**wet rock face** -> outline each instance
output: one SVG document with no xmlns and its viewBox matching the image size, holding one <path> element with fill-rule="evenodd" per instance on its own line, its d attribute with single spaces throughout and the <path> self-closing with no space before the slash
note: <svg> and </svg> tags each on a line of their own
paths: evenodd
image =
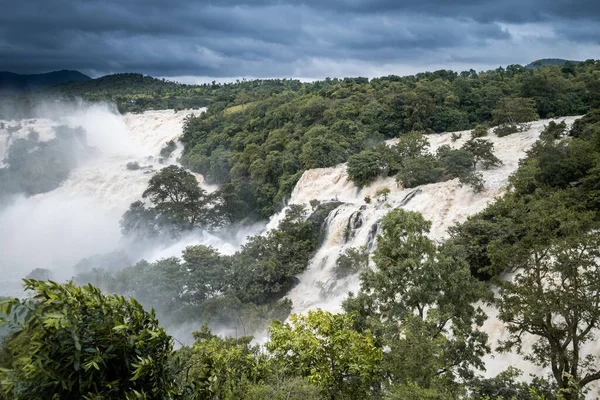
<svg viewBox="0 0 600 400">
<path fill-rule="evenodd" d="M 353 239 L 356 233 L 356 230 L 363 226 L 363 218 L 361 210 L 353 212 L 349 219 L 345 229 L 344 236 L 344 240 L 346 243 Z"/>
<path fill-rule="evenodd" d="M 375 249 L 376 245 L 376 238 L 378 233 L 380 229 L 380 225 L 381 225 L 379 220 L 377 220 L 371 227 L 368 234 L 366 247 L 371 251 Z"/>
<path fill-rule="evenodd" d="M 131 161 L 126 164 L 126 168 L 129 170 L 136 170 L 140 169 L 140 166 L 138 162 L 136 161 Z"/>
<path fill-rule="evenodd" d="M 324 202 L 318 205 L 308 219 L 316 224 L 319 228 L 320 233 L 319 238 L 319 244 L 322 244 L 328 231 L 326 223 L 329 218 L 330 214 L 336 210 L 345 203 L 338 201 L 331 201 L 329 202 Z"/>
</svg>

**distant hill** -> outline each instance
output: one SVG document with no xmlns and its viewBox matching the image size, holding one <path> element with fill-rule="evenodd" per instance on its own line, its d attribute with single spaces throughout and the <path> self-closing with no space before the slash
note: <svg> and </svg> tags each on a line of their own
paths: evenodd
<svg viewBox="0 0 600 400">
<path fill-rule="evenodd" d="M 567 60 L 565 59 L 551 58 L 545 59 L 540 59 L 530 63 L 525 66 L 525 68 L 532 69 L 536 69 L 547 66 L 562 66 L 569 62 L 574 64 L 578 64 L 582 61 Z"/>
<path fill-rule="evenodd" d="M 49 87 L 68 82 L 80 82 L 92 80 L 92 78 L 77 71 L 69 70 L 62 70 L 40 74 L 18 74 L 6 71 L 0 72 L 0 91 L 25 91 Z"/>
<path fill-rule="evenodd" d="M 95 79 L 80 81 L 72 81 L 59 84 L 57 88 L 64 92 L 71 92 L 79 94 L 89 93 L 118 95 L 153 92 L 178 88 L 187 86 L 178 83 L 137 73 L 117 73 L 119 74 L 106 75 Z"/>
</svg>

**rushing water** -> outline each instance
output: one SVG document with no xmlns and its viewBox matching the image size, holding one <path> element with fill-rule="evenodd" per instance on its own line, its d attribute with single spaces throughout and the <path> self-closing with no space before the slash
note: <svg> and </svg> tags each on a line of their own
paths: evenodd
<svg viewBox="0 0 600 400">
<path fill-rule="evenodd" d="M 26 137 L 32 128 L 39 133 L 41 142 L 54 138 L 53 127 L 60 125 L 85 128 L 87 144 L 96 148 L 94 156 L 81 161 L 62 185 L 53 191 L 29 197 L 17 197 L 0 211 L 0 258 L 1 294 L 14 294 L 19 292 L 20 279 L 35 268 L 47 268 L 53 270 L 57 279 L 68 278 L 72 273 L 70 268 L 83 257 L 112 251 L 123 247 L 118 220 L 132 202 L 140 199 L 153 172 L 169 164 L 176 164 L 182 150 L 182 145 L 167 159 L 162 159 L 159 153 L 167 141 L 175 140 L 181 135 L 184 121 L 188 115 L 203 111 L 150 111 L 140 114 L 119 115 L 109 105 L 91 105 L 81 104 L 73 108 L 52 110 L 51 117 L 16 121 L 0 121 L 5 126 L 0 131 L 0 154 L 3 159 L 10 144 L 17 138 Z M 197 232 L 182 239 L 180 243 L 145 250 L 140 256 L 152 260 L 162 257 L 180 255 L 185 245 L 202 243 L 211 245 L 226 253 L 232 253 L 246 237 L 243 232 L 224 240 L 202 232 Z M 130 162 L 137 162 L 141 168 L 133 171 L 125 167 Z M 204 184 L 201 174 L 195 177 L 209 191 L 216 189 Z"/>
<path fill-rule="evenodd" d="M 80 105 L 74 108 L 55 112 L 53 117 L 18 121 L 4 121 L 5 129 L 0 129 L 0 163 L 13 139 L 26 136 L 31 128 L 39 132 L 41 141 L 53 138 L 53 126 L 64 124 L 83 127 L 87 132 L 88 144 L 98 149 L 97 155 L 82 162 L 59 188 L 51 192 L 26 198 L 20 197 L 0 211 L 0 254 L 1 294 L 13 294 L 18 288 L 18 279 L 38 267 L 72 272 L 68 268 L 83 257 L 112 251 L 123 247 L 118 221 L 130 203 L 139 199 L 154 171 L 168 164 L 176 164 L 182 150 L 181 144 L 171 157 L 163 161 L 158 154 L 165 143 L 180 137 L 185 117 L 197 111 L 150 111 L 140 114 L 118 115 L 109 105 Z M 318 308 L 339 312 L 341 302 L 349 290 L 357 291 L 359 283 L 357 275 L 338 280 L 334 272 L 335 261 L 347 248 L 365 246 L 371 250 L 375 247 L 380 218 L 395 207 L 421 212 L 432 224 L 431 237 L 437 240 L 445 239 L 448 227 L 479 211 L 504 192 L 509 174 L 516 170 L 519 161 L 535 141 L 548 120 L 533 123 L 528 131 L 501 138 L 490 136 L 495 146 L 495 153 L 504 162 L 501 167 L 481 172 L 485 181 L 485 191 L 476 194 L 468 187 L 461 187 L 456 180 L 407 189 L 398 186 L 393 178 L 380 179 L 361 190 L 348 180 L 344 165 L 306 171 L 297 184 L 288 204 L 307 204 L 314 199 L 321 201 L 337 200 L 343 203 L 327 219 L 325 240 L 311 261 L 307 271 L 300 276 L 300 282 L 289 294 L 296 313 Z M 242 243 L 247 235 L 262 232 L 265 225 L 259 225 L 235 232 L 227 240 L 198 231 L 174 243 L 149 249 L 139 256 L 152 260 L 180 254 L 186 246 L 196 244 L 212 245 L 224 253 L 233 253 Z M 530 373 L 543 373 L 514 354 L 486 358 L 488 373 L 491 377 L 513 364 Z M 492 347 L 506 334 L 493 309 L 488 308 L 489 318 L 484 327 L 490 338 Z M 429 135 L 432 151 L 444 144 L 459 148 L 469 137 L 469 132 L 462 132 L 462 137 L 453 143 L 450 134 Z M 374 192 L 384 187 L 391 189 L 387 200 L 377 199 Z M 276 227 L 286 209 L 269 220 L 267 229 Z M 135 161 L 142 167 L 137 170 L 126 169 L 126 163 Z M 197 175 L 198 182 L 209 191 L 216 189 L 205 185 L 201 176 Z M 576 117 L 563 118 L 570 125 Z M 370 203 L 365 202 L 366 195 L 372 198 Z M 7 127 L 15 127 L 10 135 Z"/>
</svg>

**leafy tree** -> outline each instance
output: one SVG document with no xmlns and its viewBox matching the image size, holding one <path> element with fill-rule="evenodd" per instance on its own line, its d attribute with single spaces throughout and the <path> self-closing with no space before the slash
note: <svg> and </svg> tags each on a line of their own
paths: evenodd
<svg viewBox="0 0 600 400">
<path fill-rule="evenodd" d="M 493 123 L 504 126 L 517 127 L 519 131 L 523 130 L 526 126 L 526 123 L 532 121 L 537 120 L 539 117 L 536 111 L 535 104 L 532 99 L 516 97 L 514 98 L 505 98 L 501 99 L 497 106 L 493 111 Z"/>
<path fill-rule="evenodd" d="M 225 217 L 220 203 L 219 194 L 209 195 L 199 185 L 194 175 L 180 167 L 172 165 L 162 169 L 150 179 L 147 189 L 143 192 L 142 197 L 150 200 L 152 207 L 147 207 L 140 201 L 132 203 L 129 210 L 125 212 L 120 222 L 123 235 L 134 234 L 149 236 L 165 233 L 176 235 L 183 231 L 199 227 L 212 227 L 219 226 Z"/>
<path fill-rule="evenodd" d="M 390 189 L 387 187 L 381 187 L 383 188 L 379 188 L 375 193 L 375 195 L 377 198 L 381 198 L 384 202 L 387 201 L 387 198 L 390 192 Z"/>
<path fill-rule="evenodd" d="M 52 282 L 25 280 L 25 289 L 33 292 L 33 296 L 24 300 L 10 299 L 2 302 L 0 312 L 13 316 L 14 331 L 9 338 L 9 343 L 21 343 L 14 350 L 16 355 L 10 368 L 0 371 L 0 375 L 5 390 L 13 399 L 54 398 L 125 398 L 129 399 L 150 398 L 170 398 L 174 391 L 174 378 L 168 367 L 168 361 L 172 348 L 172 340 L 158 324 L 153 312 L 147 313 L 134 299 L 126 300 L 121 296 L 106 296 L 93 286 L 77 287 L 71 283 L 59 284 Z"/>
<path fill-rule="evenodd" d="M 368 267 L 369 259 L 369 254 L 365 246 L 358 248 L 348 248 L 336 259 L 335 270 L 336 277 L 341 279 L 356 273 L 360 272 Z"/>
<path fill-rule="evenodd" d="M 402 385 L 413 383 L 424 389 L 439 385 L 446 387 L 453 385 L 457 376 L 466 377 L 472 375 L 472 368 L 483 368 L 481 358 L 488 350 L 486 343 L 487 336 L 478 330 L 485 318 L 484 312 L 474 303 L 488 296 L 487 289 L 471 277 L 469 267 L 459 249 L 452 246 L 439 247 L 435 242 L 427 237 L 431 224 L 417 213 L 396 209 L 381 219 L 382 234 L 378 236 L 376 249 L 373 256 L 376 269 L 364 271 L 360 276 L 361 288 L 357 295 L 352 295 L 342 304 L 346 312 L 358 312 L 357 328 L 362 329 L 370 328 L 381 343 L 391 349 L 383 354 L 383 368 L 391 383 Z"/>
<path fill-rule="evenodd" d="M 396 180 L 406 188 L 412 188 L 420 185 L 438 182 L 441 179 L 443 171 L 438 159 L 434 156 L 430 154 L 405 159 L 402 166 L 396 176 Z"/>
<path fill-rule="evenodd" d="M 501 349 L 506 351 L 514 349 L 536 364 L 551 367 L 553 376 L 559 388 L 569 390 L 571 377 L 579 389 L 583 389 L 587 385 L 600 379 L 597 356 L 590 352 L 586 353 L 583 346 L 595 338 L 595 331 L 600 325 L 600 296 L 598 289 L 600 282 L 600 268 L 597 260 L 600 256 L 600 238 L 595 231 L 573 235 L 555 241 L 549 246 L 532 252 L 525 268 L 518 271 L 512 281 L 502 282 L 501 287 L 499 309 L 499 317 L 506 325 L 510 337 L 502 343 Z M 526 349 L 522 345 L 525 335 L 532 335 L 536 340 L 534 345 Z M 579 399 L 579 391 L 565 395 L 570 399 Z"/>
<path fill-rule="evenodd" d="M 471 131 L 471 137 L 472 139 L 476 138 L 480 138 L 488 135 L 488 129 L 486 126 L 479 124 Z"/>
<path fill-rule="evenodd" d="M 194 332 L 193 336 L 196 341 L 190 349 L 185 349 L 185 383 L 193 388 L 195 398 L 204 399 L 239 399 L 244 397 L 249 385 L 256 384 L 266 376 L 266 361 L 265 356 L 260 354 L 258 346 L 249 344 L 253 338 L 249 336 L 238 338 L 227 337 L 223 338 L 213 334 L 207 326 L 203 325 L 200 331 Z"/>
<path fill-rule="evenodd" d="M 557 123 L 551 120 L 548 124 L 540 134 L 540 139 L 548 141 L 557 140 L 563 138 L 567 133 L 567 127 L 564 120 L 557 124 Z"/>
<path fill-rule="evenodd" d="M 556 400 L 557 386 L 539 377 L 534 377 L 529 383 L 522 380 L 522 371 L 514 367 L 510 367 L 493 378 L 486 378 L 478 377 L 468 382 L 468 388 L 471 393 L 469 399 L 479 400 L 488 399 L 537 400 Z"/>
<path fill-rule="evenodd" d="M 365 150 L 350 157 L 347 162 L 347 171 L 349 179 L 354 182 L 357 186 L 361 187 L 370 183 L 381 174 L 382 170 L 380 155 L 377 151 L 371 150 Z"/>
<path fill-rule="evenodd" d="M 369 331 L 359 333 L 352 329 L 353 317 L 348 314 L 333 314 L 319 310 L 308 312 L 307 317 L 295 314 L 290 316 L 290 323 L 274 322 L 269 331 L 271 337 L 266 347 L 272 355 L 283 367 L 287 374 L 304 377 L 319 387 L 323 396 L 332 400 L 345 398 L 360 399 L 370 398 L 371 389 L 378 379 L 382 350 L 375 345 L 375 340 Z"/>
<path fill-rule="evenodd" d="M 497 158 L 494 154 L 494 144 L 490 141 L 483 139 L 472 138 L 465 143 L 460 149 L 467 151 L 473 155 L 475 164 L 474 168 L 478 162 L 484 169 L 488 169 L 502 165 L 501 160 Z"/>
<path fill-rule="evenodd" d="M 318 230 L 320 225 L 311 219 L 307 219 L 307 211 L 304 205 L 292 205 L 286 213 L 277 230 L 271 231 L 265 236 L 257 236 L 251 237 L 238 253 L 233 256 L 233 268 L 232 285 L 240 299 L 260 304 L 281 296 L 290 289 L 296 280 L 296 276 L 305 270 L 312 255 L 318 244 Z"/>
</svg>

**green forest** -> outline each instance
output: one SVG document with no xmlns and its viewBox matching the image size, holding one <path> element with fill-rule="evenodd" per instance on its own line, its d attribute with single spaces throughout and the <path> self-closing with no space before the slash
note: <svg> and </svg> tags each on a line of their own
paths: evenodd
<svg viewBox="0 0 600 400">
<path fill-rule="evenodd" d="M 346 163 L 349 176 L 359 188 L 382 176 L 395 176 L 399 184 L 410 187 L 457 178 L 477 192 L 484 185 L 476 168 L 496 168 L 500 162 L 486 136 L 518 134 L 539 118 L 586 114 L 569 128 L 564 122 L 549 122 L 512 176 L 507 191 L 483 210 L 451 228 L 449 239 L 441 243 L 428 237 L 432 224 L 419 213 L 393 208 L 382 220 L 375 250 L 350 249 L 336 263 L 338 277 L 359 273 L 360 289 L 347 295 L 338 314 L 316 309 L 304 315 L 291 314 L 292 302 L 285 297 L 324 240 L 324 223 L 339 201 L 290 206 L 276 229 L 263 236 L 253 236 L 233 255 L 225 255 L 208 246 L 189 246 L 181 257 L 131 264 L 118 252 L 82 259 L 71 282 L 24 279 L 27 297 L 1 300 L 0 399 L 236 399 L 581 400 L 600 379 L 599 360 L 592 350 L 600 328 L 600 118 L 600 60 L 531 69 L 515 65 L 481 73 L 441 71 L 405 77 L 331 79 L 309 83 L 287 80 L 247 81 L 225 85 L 186 86 L 134 74 L 74 84 L 61 89 L 73 96 L 115 101 L 123 111 L 208 105 L 207 112 L 187 119 L 184 129 L 182 164 L 220 187 L 207 194 L 188 170 L 175 166 L 164 167 L 152 177 L 139 202 L 134 202 L 121 219 L 122 235 L 140 244 L 158 237 L 177 237 L 198 228 L 214 231 L 239 223 L 264 219 L 280 209 L 304 170 Z M 483 377 L 485 357 L 512 351 L 551 373 L 531 378 L 513 366 L 491 378 Z M 459 149 L 443 147 L 429 154 L 425 133 L 462 131 L 471 138 Z M 493 305 L 508 335 L 499 343 L 492 341 L 482 328 Z M 168 334 L 164 326 L 204 325 L 193 333 L 193 343 L 184 345 Z M 21 144 L 36 153 L 35 137 Z M 395 146 L 387 147 L 384 139 L 399 138 Z M 16 175 L 28 169 L 11 165 Z"/>
</svg>

